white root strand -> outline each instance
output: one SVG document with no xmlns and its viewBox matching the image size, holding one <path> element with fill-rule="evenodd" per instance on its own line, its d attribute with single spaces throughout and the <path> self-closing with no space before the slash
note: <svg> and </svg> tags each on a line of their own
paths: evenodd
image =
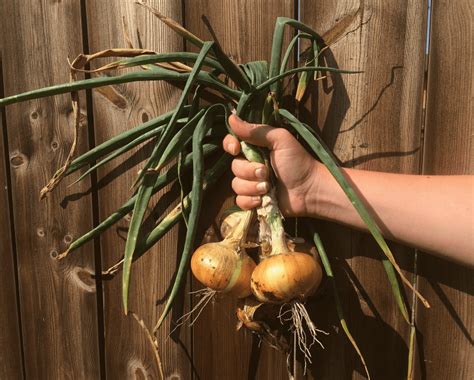
<svg viewBox="0 0 474 380">
<path fill-rule="evenodd" d="M 320 333 L 328 335 L 328 333 L 320 329 L 318 329 L 312 321 L 310 316 L 304 304 L 295 300 L 288 305 L 291 307 L 283 312 L 283 307 L 289 304 L 284 304 L 280 309 L 279 318 L 282 324 L 287 321 L 291 323 L 290 331 L 293 332 L 299 349 L 304 357 L 304 373 L 306 373 L 307 363 L 312 363 L 310 350 L 316 341 L 324 350 L 324 346 L 321 341 L 317 338 L 317 334 Z M 309 338 L 307 335 L 306 330 L 304 324 L 309 332 Z"/>
<path fill-rule="evenodd" d="M 190 311 L 186 313 L 177 320 L 175 326 L 172 330 L 169 335 L 170 335 L 179 327 L 183 325 L 190 320 L 189 324 L 190 328 L 196 322 L 203 311 L 210 301 L 213 300 L 217 292 L 217 291 L 213 290 L 209 288 L 205 288 L 195 291 L 189 293 L 200 297 L 200 299 L 194 307 Z"/>
</svg>

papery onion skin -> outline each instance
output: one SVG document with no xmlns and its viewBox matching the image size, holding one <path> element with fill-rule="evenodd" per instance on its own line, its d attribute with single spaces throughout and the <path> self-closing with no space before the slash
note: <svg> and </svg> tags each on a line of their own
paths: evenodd
<svg viewBox="0 0 474 380">
<path fill-rule="evenodd" d="M 220 227 L 220 233 L 223 238 L 227 238 L 232 232 L 235 227 L 240 224 L 245 217 L 246 211 L 235 211 L 225 216 L 221 222 Z M 258 238 L 258 231 L 257 220 L 255 219 L 250 225 L 246 234 L 246 240 L 249 242 L 257 242 Z"/>
<path fill-rule="evenodd" d="M 251 282 L 251 288 L 254 295 L 260 302 L 281 304 L 293 300 L 304 300 L 309 296 L 315 292 L 322 280 L 322 271 L 321 267 L 314 257 L 308 254 L 299 252 L 289 252 L 271 256 L 261 261 L 252 273 Z"/>
<path fill-rule="evenodd" d="M 200 246 L 194 253 L 191 260 L 191 269 L 195 277 L 205 286 L 216 291 L 228 293 L 239 298 L 243 298 L 249 296 L 252 292 L 250 286 L 250 281 L 251 275 L 256 266 L 255 262 L 243 251 L 239 253 L 234 250 L 225 240 L 221 242 L 209 243 Z"/>
</svg>

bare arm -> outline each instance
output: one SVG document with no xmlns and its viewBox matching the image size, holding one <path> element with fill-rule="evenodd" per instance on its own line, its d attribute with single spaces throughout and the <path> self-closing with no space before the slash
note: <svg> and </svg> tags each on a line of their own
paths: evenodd
<svg viewBox="0 0 474 380">
<path fill-rule="evenodd" d="M 474 218 L 473 214 L 474 194 L 474 176 L 424 176 L 384 173 L 350 169 L 344 169 L 347 176 L 371 208 L 383 233 L 387 238 L 399 241 L 418 248 L 458 262 L 474 265 Z M 318 167 L 317 172 L 318 180 L 314 182 L 315 186 L 308 194 L 308 215 L 336 221 L 360 229 L 366 229 L 362 220 L 339 186 L 325 167 Z"/>
<path fill-rule="evenodd" d="M 386 237 L 470 266 L 474 266 L 474 176 L 422 176 L 373 172 L 351 169 L 343 169 L 346 175 L 371 209 L 383 233 Z M 251 125 L 232 115 L 229 120 L 232 129 L 240 138 L 251 143 L 269 148 L 272 166 L 278 179 L 278 196 L 280 205 L 285 215 L 292 216 L 309 216 L 331 220 L 364 230 L 365 225 L 344 193 L 327 169 L 307 153 L 288 131 L 263 125 Z M 249 162 L 242 158 L 235 158 L 232 167 L 235 178 L 232 185 L 237 195 L 236 201 L 239 206 L 246 209 L 260 206 L 260 196 L 268 190 L 267 171 L 263 165 Z M 237 140 L 229 134 L 224 141 L 224 149 L 235 156 L 240 153 L 240 146 Z"/>
</svg>

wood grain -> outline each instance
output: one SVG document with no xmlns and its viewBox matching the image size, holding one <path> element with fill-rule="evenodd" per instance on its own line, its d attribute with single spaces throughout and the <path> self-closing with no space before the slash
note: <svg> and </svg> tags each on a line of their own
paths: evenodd
<svg viewBox="0 0 474 380">
<path fill-rule="evenodd" d="M 330 66 L 364 71 L 356 75 L 332 75 L 321 83 L 306 100 L 306 108 L 301 110 L 301 117 L 320 130 L 328 146 L 332 148 L 344 166 L 370 170 L 404 173 L 418 173 L 421 155 L 420 142 L 424 58 L 425 10 L 426 4 L 405 1 L 393 3 L 380 1 L 346 2 L 321 1 L 317 3 L 301 0 L 301 19 L 321 34 L 331 34 L 331 30 L 338 28 L 338 23 L 345 25 L 345 30 L 324 55 L 324 62 Z M 398 310 L 380 261 L 382 253 L 369 235 L 328 223 L 320 223 L 322 239 L 327 245 L 328 254 L 332 257 L 337 281 L 348 323 L 365 357 L 373 378 L 399 379 L 406 376 L 408 327 Z M 334 315 L 332 299 L 327 288 L 313 306 L 319 314 L 314 316 L 321 326 L 332 334 L 324 340 L 326 350 L 317 353 L 315 363 L 311 368 L 309 378 L 346 379 L 364 378 L 365 374 L 358 358 L 343 334 Z M 396 244 L 389 244 L 401 265 L 409 276 L 413 266 L 413 250 Z"/>
<path fill-rule="evenodd" d="M 141 46 L 158 52 L 177 51 L 182 50 L 182 40 L 147 10 L 131 2 L 109 1 L 87 1 L 88 34 L 90 51 L 93 52 L 112 47 L 127 47 L 122 28 L 122 16 L 126 21 L 131 39 L 136 47 Z M 161 83 L 134 83 L 110 87 L 107 91 L 93 92 L 94 120 L 96 142 L 100 143 L 109 138 L 174 108 L 180 93 L 175 87 Z M 126 317 L 122 309 L 121 286 L 121 271 L 116 277 L 104 284 L 105 341 L 107 377 L 112 379 L 128 377 L 159 378 L 158 369 L 149 342 L 132 317 Z M 132 266 L 129 302 L 131 310 L 143 319 L 148 328 L 152 329 L 159 316 L 176 268 L 180 246 L 177 227 L 169 233 L 151 250 Z M 139 161 L 143 161 L 151 152 L 149 147 L 124 156 L 110 163 L 99 172 L 99 199 L 100 219 L 105 218 L 132 195 L 130 188 L 137 175 Z M 159 331 L 158 342 L 166 378 L 188 378 L 192 375 L 189 359 L 191 331 L 184 328 L 169 338 L 171 317 Z M 126 218 L 102 235 L 101 242 L 104 269 L 115 263 L 123 253 L 130 218 Z M 181 4 L 174 0 L 147 2 L 152 6 L 171 18 L 181 21 Z M 158 204 L 152 213 L 155 217 L 170 209 L 167 205 L 180 195 L 175 189 L 168 188 L 156 197 Z M 180 316 L 181 310 L 175 309 L 173 316 Z"/>
<path fill-rule="evenodd" d="M 473 12 L 472 3 L 468 1 L 459 1 L 454 3 L 446 1 L 432 1 L 431 36 L 429 54 L 427 100 L 423 168 L 424 175 L 474 174 L 473 135 L 473 98 L 474 80 L 472 65 L 474 57 L 472 44 L 473 34 Z M 421 349 L 420 363 L 417 369 L 417 378 L 434 380 L 453 378 L 461 380 L 473 378 L 474 368 L 473 332 L 474 328 L 474 270 L 427 255 L 420 254 L 419 271 L 420 275 L 419 288 L 430 300 L 432 307 L 431 311 L 420 309 L 418 314 L 419 342 Z"/>
<path fill-rule="evenodd" d="M 65 262 L 57 262 L 54 257 L 73 239 L 89 229 L 92 221 L 90 195 L 70 196 L 72 192 L 85 193 L 89 185 L 87 181 L 68 192 L 63 184 L 42 202 L 38 200 L 39 191 L 65 159 L 73 138 L 73 123 L 70 97 L 66 95 L 9 106 L 6 110 L 8 137 L 19 282 L 24 354 L 26 377 L 32 379 L 99 378 L 99 363 L 95 282 L 91 276 L 94 272 L 94 251 L 92 245 L 87 245 Z M 58 2 L 44 0 L 32 3 L 28 1 L 3 1 L 1 30 L 5 96 L 70 80 L 66 58 L 78 54 L 82 49 L 80 9 L 79 2 L 70 0 Z M 87 143 L 87 125 L 81 128 L 79 149 L 84 150 Z M 83 103 L 82 114 L 88 114 Z"/>
<path fill-rule="evenodd" d="M 194 364 L 197 376 L 202 379 L 287 379 L 286 356 L 263 344 L 259 348 L 257 339 L 253 341 L 252 334 L 246 331 L 236 331 L 236 301 L 223 297 L 208 306 L 193 329 L 193 350 Z M 202 38 L 211 39 L 210 35 L 201 19 L 202 14 L 208 18 L 225 52 L 239 64 L 253 60 L 270 59 L 271 42 L 275 21 L 278 16 L 293 17 L 294 4 L 291 0 L 277 1 L 266 0 L 257 2 L 253 1 L 185 0 L 185 27 Z M 233 203 L 230 198 L 226 205 Z M 228 194 L 233 198 L 229 190 Z"/>
<path fill-rule="evenodd" d="M 12 221 L 10 220 L 11 206 L 9 199 L 8 169 L 6 161 L 8 154 L 7 147 L 5 143 L 6 129 L 3 112 L 0 110 L 0 156 L 0 217 L 2 221 L 0 225 L 0 303 L 2 310 L 0 314 L 0 325 L 3 326 L 0 335 L 0 378 L 23 378 L 20 325 L 20 318 L 18 306 L 18 295 L 16 283 L 15 251 L 13 246 L 12 225 Z M 0 40 L 0 97 L 3 97 L 2 52 L 3 52 L 1 38 Z"/>
<path fill-rule="evenodd" d="M 275 17 L 292 16 L 299 2 L 301 19 L 323 35 L 343 34 L 324 55 L 326 65 L 365 71 L 357 75 L 333 75 L 315 86 L 298 111 L 300 117 L 322 132 L 323 137 L 346 167 L 404 173 L 447 174 L 473 174 L 474 166 L 472 135 L 473 86 L 472 7 L 468 0 L 453 2 L 433 0 L 426 117 L 423 121 L 422 95 L 425 60 L 426 0 L 419 2 L 300 0 L 231 1 L 205 0 L 155 0 L 147 2 L 203 38 L 210 38 L 200 16 L 207 15 L 225 51 L 237 62 L 269 58 Z M 104 306 L 98 310 L 94 279 L 94 245 L 90 243 L 60 263 L 53 258 L 73 239 L 90 229 L 93 220 L 90 182 L 86 181 L 67 190 L 68 180 L 40 203 L 37 193 L 64 160 L 72 142 L 73 124 L 70 97 L 65 95 L 6 107 L 0 122 L 8 133 L 0 135 L 0 253 L 0 296 L 2 333 L 0 337 L 0 378 L 63 379 L 101 379 L 99 351 L 104 348 L 106 378 L 159 378 L 156 362 L 144 333 L 132 317 L 124 317 L 121 305 L 121 275 L 104 283 Z M 0 0 L 0 57 L 6 95 L 69 80 L 66 59 L 83 51 L 82 22 L 86 22 L 89 51 L 127 46 L 122 33 L 122 15 L 126 19 L 133 44 L 158 51 L 178 51 L 184 48 L 181 40 L 149 13 L 131 2 L 104 1 Z M 379 259 L 381 254 L 370 236 L 325 222 L 317 222 L 334 268 L 348 323 L 365 356 L 374 379 L 406 378 L 408 329 L 395 304 Z M 158 342 L 166 379 L 287 379 L 286 357 L 244 331 L 236 332 L 235 300 L 219 298 L 204 311 L 194 328 L 183 327 L 171 335 L 169 321 L 159 333 Z M 469 379 L 474 370 L 473 329 L 473 271 L 419 252 L 418 271 L 419 290 L 433 305 L 429 311 L 417 305 L 418 349 L 414 379 Z M 174 107 L 181 90 L 161 83 L 134 83 L 92 92 L 93 114 L 82 96 L 83 126 L 80 133 L 79 152 L 87 151 L 88 131 L 94 130 L 96 144 Z M 295 365 L 296 379 L 364 379 L 361 364 L 337 323 L 330 286 L 325 285 L 308 306 L 317 326 L 331 333 L 322 339 L 325 349 L 313 348 L 313 364 L 304 375 L 301 365 Z M 159 314 L 182 247 L 182 229 L 174 228 L 153 250 L 134 264 L 132 272 L 130 306 L 151 329 Z M 98 205 L 101 220 L 132 195 L 129 189 L 150 145 L 108 164 L 99 174 Z M 129 221 L 127 217 L 100 238 L 104 270 L 121 257 Z M 206 201 L 201 230 L 209 228 L 204 239 L 217 239 L 213 215 L 232 203 L 232 193 L 221 191 L 230 182 L 230 175 Z M 413 249 L 390 243 L 407 275 L 413 272 Z M 154 202 L 153 215 L 162 214 L 178 193 L 176 188 L 167 188 Z M 171 316 L 176 319 L 189 309 L 188 284 Z M 97 317 L 104 313 L 105 331 L 98 331 Z M 87 115 L 93 115 L 94 125 L 86 125 Z M 18 290 L 15 284 L 15 253 L 17 262 Z M 12 203 L 8 198 L 7 183 L 11 183 Z"/>
</svg>

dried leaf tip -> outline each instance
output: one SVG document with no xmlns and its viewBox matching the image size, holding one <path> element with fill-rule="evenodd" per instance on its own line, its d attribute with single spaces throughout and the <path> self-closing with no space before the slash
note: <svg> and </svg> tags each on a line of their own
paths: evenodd
<svg viewBox="0 0 474 380">
<path fill-rule="evenodd" d="M 145 8 L 151 12 L 151 13 L 157 17 L 164 23 L 178 34 L 190 42 L 199 47 L 203 47 L 204 41 L 186 29 L 180 24 L 176 21 L 164 15 L 157 10 L 151 6 L 145 3 L 137 1 L 135 3 Z"/>
</svg>

